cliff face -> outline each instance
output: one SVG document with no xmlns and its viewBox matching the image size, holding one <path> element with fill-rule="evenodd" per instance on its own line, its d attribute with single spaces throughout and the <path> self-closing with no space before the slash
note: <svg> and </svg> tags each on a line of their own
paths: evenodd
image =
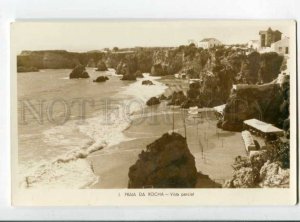
<svg viewBox="0 0 300 222">
<path fill-rule="evenodd" d="M 253 118 L 260 119 L 264 120 L 268 122 L 275 122 L 278 118 L 280 114 L 280 105 L 283 101 L 278 85 L 274 84 L 266 84 L 268 85 L 255 86 L 257 85 L 245 86 L 247 88 L 238 89 L 233 91 L 230 96 L 227 102 L 226 106 L 224 110 L 224 119 L 221 127 L 225 130 L 232 130 L 236 131 L 242 130 L 243 125 L 243 121 L 249 119 Z"/>
<path fill-rule="evenodd" d="M 153 53 L 153 64 L 151 70 L 151 74 L 155 76 L 159 76 L 168 75 L 174 74 L 178 72 L 182 69 L 183 61 L 183 56 L 182 52 L 179 52 L 173 49 L 171 50 L 159 50 Z"/>
<path fill-rule="evenodd" d="M 20 54 L 17 58 L 17 67 L 35 67 L 39 69 L 54 69 L 73 68 L 79 64 L 87 66 L 89 62 L 90 67 L 93 60 L 93 64 L 94 63 L 103 57 L 103 53 L 99 52 L 100 53 L 77 53 L 69 52 L 62 50 L 49 50 L 45 51 L 25 51 Z"/>
<path fill-rule="evenodd" d="M 192 105 L 212 107 L 213 106 L 224 104 L 229 97 L 231 90 L 233 84 L 242 83 L 252 84 L 261 83 L 267 83 L 275 79 L 284 65 L 283 62 L 283 57 L 275 53 L 267 53 L 261 54 L 254 52 L 247 55 L 244 50 L 238 48 L 232 47 L 227 48 L 223 47 L 218 47 L 207 50 L 195 47 L 195 45 L 191 44 L 187 46 L 180 46 L 176 48 L 136 48 L 126 51 L 118 51 L 77 53 L 56 50 L 48 51 L 43 51 L 23 52 L 18 58 L 18 70 L 22 71 L 49 68 L 73 68 L 79 64 L 93 67 L 98 63 L 103 61 L 108 68 L 115 68 L 117 73 L 124 75 L 123 80 L 135 80 L 137 73 L 150 73 L 156 76 L 171 75 L 178 73 L 182 73 L 186 74 L 191 78 L 195 78 L 200 79 L 200 84 L 198 88 L 199 93 L 194 89 L 189 90 L 194 92 L 189 94 L 198 96 L 191 98 L 188 97 L 185 103 L 185 107 Z"/>
<path fill-rule="evenodd" d="M 274 124 L 279 127 L 283 127 L 284 120 L 288 119 L 289 113 L 288 107 L 289 101 L 289 96 L 287 95 L 289 90 L 289 84 L 280 86 L 279 84 L 275 83 L 268 83 L 270 84 L 258 85 L 243 85 L 236 89 L 232 91 L 224 109 L 224 116 L 222 121 L 219 126 L 225 130 L 229 130 L 238 131 L 242 130 L 243 125 L 243 121 L 249 119 L 254 118 L 262 120 L 266 122 Z"/>
</svg>

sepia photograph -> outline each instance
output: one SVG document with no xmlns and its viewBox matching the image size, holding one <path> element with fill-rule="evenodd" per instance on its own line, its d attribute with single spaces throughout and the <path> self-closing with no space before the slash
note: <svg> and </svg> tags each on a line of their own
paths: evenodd
<svg viewBox="0 0 300 222">
<path fill-rule="evenodd" d="M 233 204 L 295 204 L 296 194 L 296 22 L 291 20 L 127 20 L 62 22 L 16 22 L 11 24 L 11 43 L 12 109 L 12 196 L 14 204 L 28 205 L 67 204 L 68 200 L 74 204 L 78 203 L 96 205 L 117 205 L 128 201 L 132 204 L 208 204 L 230 204 L 233 195 Z M 63 204 L 60 194 L 66 198 Z"/>
</svg>

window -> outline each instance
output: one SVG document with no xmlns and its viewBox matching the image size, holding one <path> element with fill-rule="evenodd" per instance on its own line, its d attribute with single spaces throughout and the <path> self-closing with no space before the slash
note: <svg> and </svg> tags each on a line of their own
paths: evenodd
<svg viewBox="0 0 300 222">
<path fill-rule="evenodd" d="M 279 47 L 278 50 L 280 52 L 282 52 L 282 47 Z"/>
<path fill-rule="evenodd" d="M 288 54 L 289 52 L 289 48 L 287 47 L 285 47 L 285 54 Z"/>
</svg>

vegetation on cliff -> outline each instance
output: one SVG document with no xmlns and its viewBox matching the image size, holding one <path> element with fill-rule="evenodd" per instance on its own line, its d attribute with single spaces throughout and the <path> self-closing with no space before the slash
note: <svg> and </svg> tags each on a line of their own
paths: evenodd
<svg viewBox="0 0 300 222">
<path fill-rule="evenodd" d="M 262 54 L 255 52 L 248 54 L 242 49 L 238 47 L 227 47 L 221 46 L 208 49 L 197 48 L 193 43 L 186 46 L 182 45 L 178 47 L 170 48 L 143 48 L 139 47 L 128 49 L 121 49 L 103 52 L 101 51 L 92 51 L 84 53 L 74 53 L 61 50 L 39 51 L 24 51 L 18 57 L 18 66 L 21 70 L 27 67 L 34 67 L 38 69 L 49 68 L 73 68 L 77 65 L 90 66 L 99 65 L 98 70 L 106 70 L 106 68 L 112 68 L 116 69 L 116 73 L 123 75 L 123 80 L 134 80 L 138 77 L 142 77 L 142 73 L 150 73 L 155 76 L 172 75 L 177 73 L 181 73 L 200 80 L 200 86 L 196 89 L 191 86 L 190 91 L 185 102 L 185 108 L 194 105 L 210 107 L 226 103 L 231 91 L 232 85 L 237 83 L 260 84 L 269 82 L 277 78 L 284 65 L 283 57 L 275 53 L 266 53 Z"/>
<path fill-rule="evenodd" d="M 224 117 L 218 125 L 225 130 L 240 131 L 242 130 L 243 121 L 249 119 L 256 118 L 275 125 L 278 127 L 283 128 L 287 131 L 289 131 L 289 82 L 287 80 L 284 84 L 280 85 L 275 82 L 262 85 L 248 85 L 238 89 L 232 91 L 224 109 Z"/>
<path fill-rule="evenodd" d="M 251 152 L 249 157 L 236 157 L 235 162 L 233 165 L 234 173 L 233 178 L 229 180 L 224 183 L 223 187 L 228 188 L 245 188 L 268 187 L 289 187 L 289 175 L 290 177 L 289 168 L 289 152 L 290 154 L 289 146 L 289 142 L 283 142 L 278 139 L 278 140 L 270 142 L 266 142 L 266 149 L 257 151 Z"/>
</svg>

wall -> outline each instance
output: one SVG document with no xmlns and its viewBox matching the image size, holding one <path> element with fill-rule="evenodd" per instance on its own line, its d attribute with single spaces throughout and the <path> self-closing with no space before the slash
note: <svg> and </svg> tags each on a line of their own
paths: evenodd
<svg viewBox="0 0 300 222">
<path fill-rule="evenodd" d="M 290 49 L 289 48 L 289 38 L 285 37 L 287 38 L 285 38 L 274 43 L 272 43 L 271 47 L 272 51 L 277 52 L 279 54 L 289 54 Z"/>
</svg>

